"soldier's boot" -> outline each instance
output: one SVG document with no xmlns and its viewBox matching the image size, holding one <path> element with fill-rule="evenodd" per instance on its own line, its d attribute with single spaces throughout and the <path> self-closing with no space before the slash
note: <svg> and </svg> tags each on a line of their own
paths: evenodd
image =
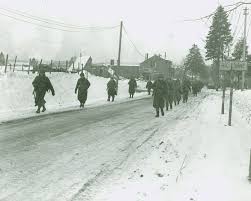
<svg viewBox="0 0 251 201">
<path fill-rule="evenodd" d="M 166 111 L 170 110 L 169 109 L 168 106 L 168 102 L 166 105 Z"/>
<path fill-rule="evenodd" d="M 109 95 L 107 101 L 110 101 L 110 97 Z"/>
<path fill-rule="evenodd" d="M 132 99 L 134 96 L 134 94 L 132 94 Z"/>
<path fill-rule="evenodd" d="M 45 106 L 43 106 L 42 112 L 45 112 L 46 110 Z"/>
<path fill-rule="evenodd" d="M 172 102 L 170 105 L 170 109 L 172 109 Z"/>
<path fill-rule="evenodd" d="M 36 112 L 36 113 L 40 113 L 40 108 L 39 106 Z"/>
<path fill-rule="evenodd" d="M 112 96 L 112 102 L 114 102 L 114 96 Z"/>
<path fill-rule="evenodd" d="M 159 117 L 159 109 L 156 109 L 156 113 L 155 117 Z"/>
<path fill-rule="evenodd" d="M 162 107 L 161 110 L 161 115 L 164 116 L 164 111 Z"/>
</svg>

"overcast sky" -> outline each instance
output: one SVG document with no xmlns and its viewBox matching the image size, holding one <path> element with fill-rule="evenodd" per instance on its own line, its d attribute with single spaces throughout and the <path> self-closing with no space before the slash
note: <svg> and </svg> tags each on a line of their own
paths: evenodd
<svg viewBox="0 0 251 201">
<path fill-rule="evenodd" d="M 0 8 L 10 8 L 40 17 L 61 21 L 70 24 L 85 26 L 113 26 L 118 25 L 122 19 L 130 38 L 142 53 L 157 54 L 162 54 L 167 53 L 167 58 L 178 63 L 184 58 L 192 44 L 196 43 L 204 53 L 204 41 L 209 29 L 205 22 L 200 21 L 196 22 L 185 22 L 181 20 L 200 17 L 211 13 L 216 9 L 219 4 L 227 5 L 239 1 L 237 0 L 87 0 L 18 0 L 0 0 Z M 81 49 L 83 54 L 92 56 L 95 62 L 106 62 L 113 58 L 117 59 L 119 28 L 103 31 L 85 31 L 74 33 L 52 30 L 12 19 L 3 15 L 6 14 L 17 17 L 20 19 L 26 19 L 0 9 L 0 21 L 1 25 L 0 36 L 1 50 L 9 53 L 12 58 L 16 55 L 20 58 L 25 58 L 33 56 L 40 57 L 47 59 L 63 59 L 79 53 Z M 122 63 L 132 63 L 142 61 L 144 58 L 137 53 L 124 34 L 123 36 L 122 51 Z M 231 22 L 235 25 L 242 8 L 241 8 L 231 16 Z M 243 16 L 241 13 L 240 24 L 240 30 L 243 19 Z M 38 23 L 38 22 L 27 19 L 32 22 Z M 231 27 L 234 31 L 235 26 Z"/>
</svg>

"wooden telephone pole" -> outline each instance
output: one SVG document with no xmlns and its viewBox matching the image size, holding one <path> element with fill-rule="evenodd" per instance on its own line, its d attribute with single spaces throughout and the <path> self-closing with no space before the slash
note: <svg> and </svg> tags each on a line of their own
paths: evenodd
<svg viewBox="0 0 251 201">
<path fill-rule="evenodd" d="M 244 17 L 245 15 L 244 24 L 244 31 L 243 46 L 243 62 L 246 62 L 246 34 L 247 18 L 248 13 L 247 10 L 248 12 L 247 6 L 244 10 Z M 244 90 L 245 78 L 245 70 L 243 70 L 242 73 L 242 79 L 241 88 L 242 92 Z"/>
<path fill-rule="evenodd" d="M 115 70 L 117 77 L 117 94 L 118 92 L 118 85 L 119 75 L 116 73 L 119 71 L 120 66 L 121 54 L 121 50 L 122 36 L 123 22 L 122 20 L 120 23 L 120 30 L 119 45 L 118 57 L 117 64 L 117 72 Z"/>
</svg>

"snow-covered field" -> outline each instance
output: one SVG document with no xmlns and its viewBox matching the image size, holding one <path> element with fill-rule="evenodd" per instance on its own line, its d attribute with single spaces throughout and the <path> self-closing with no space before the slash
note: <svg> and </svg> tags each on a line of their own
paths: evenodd
<svg viewBox="0 0 251 201">
<path fill-rule="evenodd" d="M 28 76 L 27 72 L 9 72 L 5 75 L 2 70 L 2 74 L 0 71 L 0 122 L 13 119 L 27 117 L 35 115 L 36 108 L 34 106 L 34 102 L 32 82 L 37 74 L 32 74 L 31 72 Z M 77 96 L 74 92 L 75 86 L 79 76 L 78 74 L 58 73 L 47 73 L 47 75 L 50 79 L 55 90 L 55 94 L 54 98 L 51 93 L 47 93 L 45 97 L 47 110 L 46 113 L 59 111 L 71 109 L 76 109 L 79 107 L 79 103 L 77 99 Z M 91 84 L 91 85 L 88 91 L 88 98 L 86 104 L 87 107 L 103 104 L 107 104 L 107 96 L 106 85 L 109 79 L 94 76 L 90 74 L 88 78 Z M 115 99 L 115 102 L 119 102 L 127 100 L 128 96 L 128 80 L 120 80 L 119 83 L 119 90 L 118 95 Z M 145 89 L 145 82 L 138 81 L 138 85 L 139 89 Z M 137 98 L 147 94 L 143 92 L 141 93 L 136 93 L 135 96 Z"/>
<path fill-rule="evenodd" d="M 241 113 L 242 117 L 251 125 L 251 90 L 247 90 L 243 91 L 239 90 L 238 91 L 234 91 L 233 96 L 233 102 Z"/>
</svg>

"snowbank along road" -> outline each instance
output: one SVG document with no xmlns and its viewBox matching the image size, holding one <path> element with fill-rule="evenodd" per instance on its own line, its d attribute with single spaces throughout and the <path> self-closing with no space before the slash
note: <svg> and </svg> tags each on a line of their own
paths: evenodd
<svg viewBox="0 0 251 201">
<path fill-rule="evenodd" d="M 220 94 L 205 91 L 195 98 L 191 98 L 187 104 L 180 104 L 171 111 L 167 112 L 165 117 L 155 118 L 151 97 L 119 104 L 111 104 L 101 107 L 61 113 L 5 123 L 0 126 L 0 200 L 9 201 L 31 201 L 46 200 L 50 201 L 107 200 L 128 200 L 132 201 L 141 200 L 175 201 L 190 200 L 211 200 L 212 197 L 207 195 L 218 192 L 219 188 L 224 187 L 224 192 L 232 192 L 227 195 L 222 194 L 213 200 L 226 201 L 242 200 L 247 201 L 251 196 L 251 192 L 245 181 L 247 163 L 244 159 L 248 150 L 249 130 L 237 113 L 233 120 L 238 123 L 231 128 L 224 126 L 226 116 L 219 116 Z M 237 136 L 238 127 L 241 127 L 242 134 Z"/>
</svg>

